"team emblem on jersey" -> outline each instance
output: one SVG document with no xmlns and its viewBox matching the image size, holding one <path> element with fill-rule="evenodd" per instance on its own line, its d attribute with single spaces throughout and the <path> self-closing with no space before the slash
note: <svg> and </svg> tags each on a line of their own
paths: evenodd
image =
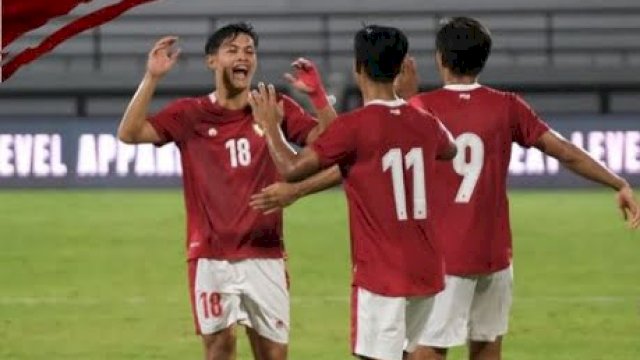
<svg viewBox="0 0 640 360">
<path fill-rule="evenodd" d="M 256 123 L 254 123 L 253 126 L 253 128 L 256 134 L 261 137 L 264 136 L 264 131 L 260 124 Z"/>
<path fill-rule="evenodd" d="M 217 135 L 218 133 L 218 132 L 214 127 L 210 127 L 212 128 L 209 128 L 207 133 L 209 137 L 213 137 Z"/>
<path fill-rule="evenodd" d="M 392 109 L 391 108 L 390 113 L 394 115 L 399 115 L 401 114 L 401 110 L 399 109 Z"/>
<path fill-rule="evenodd" d="M 460 99 L 466 100 L 470 100 L 471 98 L 471 94 L 467 93 L 462 93 L 459 95 Z"/>
</svg>

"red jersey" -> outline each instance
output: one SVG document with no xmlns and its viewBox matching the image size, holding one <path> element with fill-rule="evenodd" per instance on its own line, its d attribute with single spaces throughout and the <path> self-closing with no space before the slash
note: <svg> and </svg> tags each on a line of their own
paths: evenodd
<svg viewBox="0 0 640 360">
<path fill-rule="evenodd" d="M 438 154 L 444 154 L 448 148 L 450 136 L 444 127 L 433 116 L 409 106 L 406 102 L 401 100 L 392 102 L 374 101 L 359 109 L 338 117 L 312 145 L 324 168 L 338 163 L 344 178 L 343 186 L 348 200 L 354 285 L 384 296 L 423 296 L 438 293 L 443 287 L 444 266 L 440 248 L 433 235 L 430 220 L 432 207 L 430 202 L 435 162 Z"/>
<path fill-rule="evenodd" d="M 458 148 L 458 154 L 452 163 L 441 163 L 436 165 L 438 179 L 436 195 L 434 201 L 439 210 L 435 224 L 444 251 L 447 274 L 456 275 L 483 274 L 494 272 L 509 267 L 512 255 L 512 243 L 507 196 L 507 177 L 513 141 L 525 147 L 531 147 L 549 128 L 519 96 L 475 84 L 471 85 L 454 85 L 415 96 L 409 101 L 412 105 L 433 112 L 453 134 Z"/>
<path fill-rule="evenodd" d="M 281 179 L 272 160 L 261 128 L 254 122 L 250 107 L 240 110 L 228 110 L 215 103 L 210 95 L 196 98 L 185 98 L 173 102 L 149 120 L 164 142 L 175 142 L 180 150 L 183 173 L 184 196 L 186 206 L 188 259 L 207 258 L 235 260 L 249 258 L 278 258 L 283 256 L 282 229 L 282 211 L 265 216 L 249 206 L 250 196 L 265 187 Z M 318 123 L 289 97 L 283 97 L 285 114 L 282 126 L 286 139 L 300 145 L 304 144 L 309 132 Z"/>
</svg>

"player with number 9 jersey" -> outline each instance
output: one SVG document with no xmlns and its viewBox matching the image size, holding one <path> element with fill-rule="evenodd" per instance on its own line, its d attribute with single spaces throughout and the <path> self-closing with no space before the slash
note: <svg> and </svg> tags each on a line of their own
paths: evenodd
<svg viewBox="0 0 640 360">
<path fill-rule="evenodd" d="M 458 148 L 458 153 L 451 164 L 436 164 L 439 188 L 433 199 L 434 203 L 441 211 L 436 214 L 437 232 L 443 237 L 442 242 L 446 260 L 447 274 L 460 276 L 492 273 L 509 267 L 512 255 L 512 242 L 507 194 L 507 176 L 513 142 L 525 147 L 531 147 L 549 128 L 520 97 L 512 93 L 500 91 L 477 84 L 458 84 L 446 85 L 441 89 L 417 95 L 410 99 L 410 103 L 418 108 L 433 112 L 451 132 Z"/>
</svg>

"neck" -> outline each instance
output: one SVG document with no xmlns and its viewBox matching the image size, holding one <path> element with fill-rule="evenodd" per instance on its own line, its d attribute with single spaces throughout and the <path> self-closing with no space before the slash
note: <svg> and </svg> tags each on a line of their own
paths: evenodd
<svg viewBox="0 0 640 360">
<path fill-rule="evenodd" d="M 393 83 L 387 84 L 377 83 L 370 81 L 366 81 L 368 82 L 361 87 L 361 90 L 364 103 L 374 100 L 381 100 L 390 101 L 398 99 L 393 87 Z"/>
<path fill-rule="evenodd" d="M 479 77 L 475 76 L 465 75 L 458 75 L 448 72 L 446 73 L 445 73 L 443 77 L 444 83 L 446 85 L 452 85 L 463 84 L 461 85 L 473 84 L 477 82 Z"/>
<path fill-rule="evenodd" d="M 250 90 L 251 89 L 247 88 L 239 92 L 231 91 L 223 84 L 218 84 L 214 93 L 216 98 L 216 102 L 222 107 L 229 110 L 240 110 L 245 108 L 249 105 L 248 102 L 248 95 Z"/>
</svg>

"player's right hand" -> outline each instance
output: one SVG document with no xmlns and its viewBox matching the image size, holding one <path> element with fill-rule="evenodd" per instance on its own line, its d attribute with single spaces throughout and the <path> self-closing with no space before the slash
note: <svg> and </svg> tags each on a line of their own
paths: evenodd
<svg viewBox="0 0 640 360">
<path fill-rule="evenodd" d="M 265 214 L 269 214 L 276 211 L 284 208 L 290 205 L 299 198 L 299 194 L 295 184 L 282 182 L 277 182 L 262 189 L 260 193 L 252 195 L 249 204 L 253 209 L 261 211 Z"/>
<path fill-rule="evenodd" d="M 628 224 L 631 229 L 637 229 L 640 225 L 640 207 L 637 202 L 634 196 L 633 191 L 631 187 L 627 185 L 620 189 L 617 194 L 616 199 L 617 197 L 618 206 L 620 209 L 624 218 Z"/>
<path fill-rule="evenodd" d="M 160 78 L 167 74 L 175 64 L 181 51 L 180 49 L 175 47 L 179 37 L 173 36 L 168 36 L 157 41 L 148 55 L 147 68 L 147 73 L 153 77 Z"/>
</svg>

